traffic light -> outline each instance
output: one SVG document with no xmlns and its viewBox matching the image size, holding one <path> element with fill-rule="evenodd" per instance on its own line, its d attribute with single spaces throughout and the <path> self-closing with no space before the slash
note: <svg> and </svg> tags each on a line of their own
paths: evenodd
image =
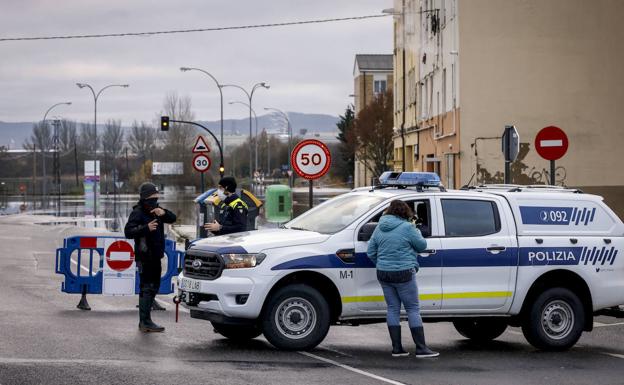
<svg viewBox="0 0 624 385">
<path fill-rule="evenodd" d="M 221 164 L 219 168 L 219 172 L 222 177 L 224 174 L 225 168 L 223 164 Z"/>
<path fill-rule="evenodd" d="M 167 116 L 161 116 L 161 131 L 168 131 L 169 129 L 169 117 Z"/>
</svg>

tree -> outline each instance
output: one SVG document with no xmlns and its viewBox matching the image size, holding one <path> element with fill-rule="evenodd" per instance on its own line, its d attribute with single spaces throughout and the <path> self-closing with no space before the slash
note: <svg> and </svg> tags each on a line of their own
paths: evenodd
<svg viewBox="0 0 624 385">
<path fill-rule="evenodd" d="M 76 121 L 64 119 L 60 120 L 59 135 L 59 147 L 61 152 L 65 153 L 73 149 L 77 139 L 77 125 Z"/>
<path fill-rule="evenodd" d="M 123 133 L 120 120 L 108 120 L 105 125 L 104 133 L 102 136 L 102 144 L 104 155 L 104 159 L 103 170 L 107 176 L 110 175 L 111 169 L 114 173 L 116 168 L 115 161 L 119 156 L 123 149 Z M 106 178 L 105 183 L 110 179 Z M 108 189 L 108 182 L 106 185 Z"/>
<path fill-rule="evenodd" d="M 127 141 L 132 152 L 141 158 L 142 162 L 145 162 L 150 151 L 154 147 L 156 140 L 156 131 L 145 122 L 140 122 L 134 121 L 132 125 L 130 134 Z"/>
<path fill-rule="evenodd" d="M 44 122 L 40 122 L 33 125 L 33 131 L 30 137 L 25 141 L 24 146 L 25 149 L 32 150 L 34 145 L 35 148 L 45 152 L 49 151 L 52 147 L 53 141 L 51 130 L 49 124 Z"/>
<path fill-rule="evenodd" d="M 194 143 L 195 133 L 195 128 L 187 124 L 172 123 L 169 130 L 164 135 L 166 152 L 174 158 L 171 160 L 181 161 L 190 160 L 191 153 L 190 150 Z M 187 96 L 180 97 L 176 92 L 170 92 L 165 96 L 164 105 L 165 115 L 169 116 L 171 120 L 193 121 L 195 117 L 192 111 L 192 105 L 191 98 Z"/>
<path fill-rule="evenodd" d="M 355 152 L 357 144 L 357 139 L 354 130 L 354 125 L 355 117 L 352 105 L 348 105 L 345 111 L 344 115 L 339 116 L 339 122 L 336 124 L 339 131 L 337 138 L 340 142 L 339 149 L 340 156 L 344 162 L 344 167 L 340 167 L 340 174 L 344 181 L 354 174 Z"/>
<path fill-rule="evenodd" d="M 101 141 L 101 138 L 97 137 L 97 144 L 96 141 L 96 132 L 93 124 L 87 123 L 81 123 L 81 131 L 78 140 L 78 146 L 84 154 L 91 159 L 93 157 L 93 153 L 99 149 Z M 96 146 L 96 148 L 93 147 Z"/>
<path fill-rule="evenodd" d="M 393 103 L 392 90 L 389 90 L 376 96 L 371 102 L 360 111 L 354 121 L 355 135 L 357 141 L 357 145 L 355 153 L 358 159 L 363 162 L 366 168 L 376 177 L 388 169 L 388 163 L 392 159 L 393 143 L 393 112 L 392 114 Z"/>
</svg>

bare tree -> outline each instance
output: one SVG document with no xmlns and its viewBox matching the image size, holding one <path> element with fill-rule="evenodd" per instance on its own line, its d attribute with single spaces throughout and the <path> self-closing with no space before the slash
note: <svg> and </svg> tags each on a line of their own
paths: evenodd
<svg viewBox="0 0 624 385">
<path fill-rule="evenodd" d="M 156 130 L 148 125 L 146 122 L 140 122 L 134 121 L 127 141 L 129 147 L 132 152 L 142 159 L 142 163 L 145 162 L 150 151 L 154 147 L 156 140 Z"/>
<path fill-rule="evenodd" d="M 193 143 L 196 132 L 192 125 L 172 123 L 169 130 L 165 135 L 165 147 L 166 151 L 174 160 L 181 161 L 189 159 L 191 155 L 190 149 Z M 166 114 L 173 120 L 193 121 L 195 117 L 192 111 L 192 105 L 191 98 L 187 96 L 180 97 L 176 92 L 170 92 L 165 97 L 163 108 Z"/>
<path fill-rule="evenodd" d="M 93 154 L 96 149 L 93 148 L 96 138 L 95 139 L 96 132 L 94 128 L 93 124 L 87 123 L 81 123 L 81 130 L 78 142 L 78 146 L 81 152 L 88 154 Z M 97 137 L 97 146 L 99 150 L 101 140 Z"/>
<path fill-rule="evenodd" d="M 64 119 L 62 119 L 60 123 L 59 132 L 59 145 L 61 153 L 65 153 L 73 149 L 76 143 L 77 137 L 77 125 L 76 121 Z"/>
<path fill-rule="evenodd" d="M 357 141 L 356 155 L 374 175 L 377 176 L 388 169 L 388 164 L 392 158 L 393 142 L 393 118 L 392 111 L 393 105 L 392 90 L 388 90 L 386 93 L 380 94 L 370 103 L 359 112 L 354 122 L 355 134 Z"/>
<path fill-rule="evenodd" d="M 123 141 L 124 133 L 122 129 L 120 120 L 108 120 L 105 125 L 105 129 L 102 138 L 102 145 L 105 157 L 109 159 L 114 159 L 118 157 L 123 150 Z"/>
<path fill-rule="evenodd" d="M 33 131 L 30 137 L 25 142 L 23 146 L 26 149 L 32 150 L 33 146 L 40 150 L 48 152 L 52 148 L 53 140 L 51 130 L 49 125 L 44 122 L 40 122 L 33 125 Z"/>
</svg>

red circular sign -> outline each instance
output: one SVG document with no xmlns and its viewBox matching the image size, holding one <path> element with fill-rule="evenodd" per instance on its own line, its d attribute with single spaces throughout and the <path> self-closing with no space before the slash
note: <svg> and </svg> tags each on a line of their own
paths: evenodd
<svg viewBox="0 0 624 385">
<path fill-rule="evenodd" d="M 295 172 L 302 177 L 310 180 L 317 179 L 326 174 L 330 167 L 331 163 L 331 155 L 327 146 L 321 141 L 313 139 L 308 139 L 300 142 L 296 145 L 291 154 L 291 164 Z"/>
<path fill-rule="evenodd" d="M 199 154 L 194 157 L 193 162 L 193 166 L 195 170 L 202 173 L 206 171 L 210 168 L 211 164 L 210 158 L 207 155 L 203 154 Z"/>
<path fill-rule="evenodd" d="M 547 160 L 558 160 L 566 154 L 569 144 L 567 136 L 562 129 L 555 126 L 549 126 L 540 130 L 536 136 L 534 145 L 535 145 L 536 150 L 541 157 Z"/>
<path fill-rule="evenodd" d="M 121 240 L 120 241 L 116 241 L 111 244 L 106 251 L 106 261 L 109 267 L 114 270 L 121 272 L 129 268 L 133 264 L 135 257 L 133 248 L 128 242 Z"/>
</svg>

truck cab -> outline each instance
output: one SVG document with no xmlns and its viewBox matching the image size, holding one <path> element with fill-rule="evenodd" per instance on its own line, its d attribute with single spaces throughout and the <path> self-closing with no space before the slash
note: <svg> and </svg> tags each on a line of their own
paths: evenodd
<svg viewBox="0 0 624 385">
<path fill-rule="evenodd" d="M 617 257 L 624 245 L 624 224 L 598 197 L 565 189 L 518 186 L 499 186 L 447 191 L 432 173 L 383 173 L 379 186 L 356 189 L 319 205 L 277 229 L 240 233 L 196 241 L 186 252 L 184 270 L 179 277 L 179 294 L 192 317 L 211 321 L 216 331 L 229 338 L 248 339 L 264 333 L 267 340 L 280 349 L 304 350 L 312 348 L 322 341 L 332 324 L 356 325 L 385 321 L 385 303 L 372 261 L 366 255 L 368 241 L 377 223 L 392 200 L 401 199 L 410 205 L 416 214 L 415 224 L 427 240 L 427 249 L 419 254 L 420 269 L 417 275 L 421 313 L 425 322 L 451 321 L 460 334 L 472 339 L 487 340 L 497 338 L 509 325 L 521 326 L 528 342 L 544 350 L 563 350 L 574 345 L 584 330 L 591 330 L 594 313 L 624 303 L 624 265 Z"/>
</svg>

